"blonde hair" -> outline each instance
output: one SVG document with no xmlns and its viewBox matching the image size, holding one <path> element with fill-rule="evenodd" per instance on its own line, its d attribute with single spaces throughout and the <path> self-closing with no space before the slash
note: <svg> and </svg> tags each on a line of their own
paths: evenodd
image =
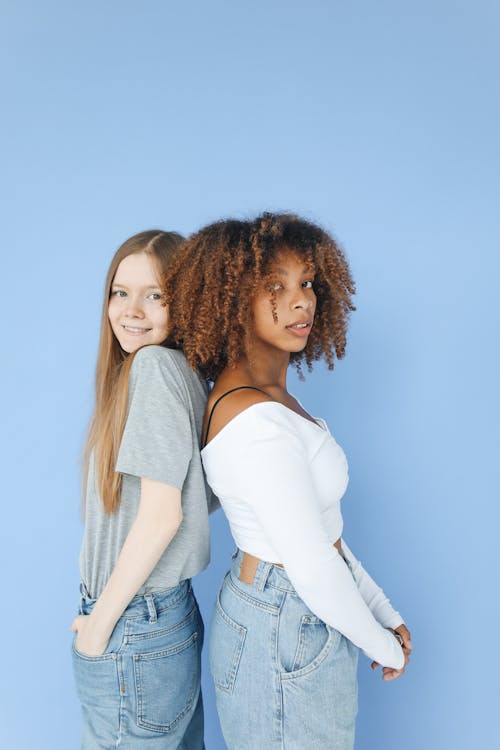
<svg viewBox="0 0 500 750">
<path fill-rule="evenodd" d="M 184 238 L 176 232 L 166 232 L 159 230 L 149 230 L 137 234 L 128 239 L 119 247 L 110 264 L 106 279 L 102 312 L 100 337 L 95 378 L 95 404 L 83 457 L 83 487 L 85 499 L 90 459 L 93 452 L 97 489 L 107 514 L 113 513 L 119 505 L 121 489 L 121 475 L 115 471 L 115 467 L 128 409 L 128 387 L 129 375 L 135 352 L 129 354 L 123 350 L 112 330 L 108 316 L 108 308 L 111 288 L 117 269 L 123 259 L 134 254 L 145 253 L 151 256 L 158 269 L 158 275 L 162 279 Z"/>
</svg>

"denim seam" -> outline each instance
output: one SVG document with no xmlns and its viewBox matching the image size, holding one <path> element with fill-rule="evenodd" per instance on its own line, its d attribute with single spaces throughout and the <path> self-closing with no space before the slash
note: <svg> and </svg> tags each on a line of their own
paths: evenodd
<svg viewBox="0 0 500 750">
<path fill-rule="evenodd" d="M 142 661 L 150 661 L 167 656 L 174 655 L 183 651 L 198 639 L 198 633 L 194 632 L 189 638 L 177 645 L 164 649 L 158 651 L 141 654 L 134 654 L 133 657 L 135 663 Z"/>
<path fill-rule="evenodd" d="M 239 633 L 247 633 L 247 628 L 240 625 L 235 621 L 226 614 L 227 613 L 223 610 L 219 596 L 216 603 L 216 607 L 218 612 L 222 618 L 228 625 Z"/>
<path fill-rule="evenodd" d="M 78 651 L 75 645 L 76 637 L 75 637 L 72 643 L 72 649 L 74 654 L 79 658 L 89 662 L 101 662 L 109 660 L 116 660 L 116 652 L 105 653 L 99 656 L 92 656 L 81 653 L 83 652 Z"/>
<path fill-rule="evenodd" d="M 279 607 L 272 605 L 266 604 L 255 598 L 250 596 L 242 591 L 234 585 L 230 577 L 228 580 L 228 585 L 232 590 L 235 595 L 246 601 L 253 606 L 257 607 L 274 615 L 278 615 L 279 611 Z"/>
<path fill-rule="evenodd" d="M 166 606 L 161 607 L 154 605 L 158 614 L 167 610 L 171 607 L 174 606 L 184 599 L 193 590 L 190 585 L 185 592 L 181 592 L 175 597 L 170 600 Z M 149 615 L 147 604 L 144 611 L 140 613 L 127 615 L 127 611 L 126 609 L 120 619 L 131 620 L 143 618 Z M 153 597 L 164 594 L 160 591 L 158 592 L 147 592 L 152 593 Z M 140 604 L 139 602 L 134 603 L 132 601 L 129 606 L 133 606 L 134 607 Z M 90 600 L 94 605 L 97 600 Z M 140 599 L 144 599 L 144 595 L 140 595 Z M 82 614 L 88 614 L 87 612 Z"/>
<path fill-rule="evenodd" d="M 118 687 L 120 699 L 119 715 L 118 738 L 117 736 L 116 748 L 118 748 L 121 743 L 122 735 L 122 728 L 123 730 L 126 696 L 124 690 L 122 690 L 122 685 L 125 686 L 122 659 L 120 655 L 117 660 L 117 671 Z"/>
<path fill-rule="evenodd" d="M 126 644 L 136 643 L 140 641 L 153 639 L 168 633 L 172 633 L 186 625 L 189 621 L 193 619 L 197 609 L 193 606 L 193 607 L 189 614 L 180 622 L 173 626 L 156 630 L 149 633 L 141 634 L 127 634 L 124 639 Z"/>
<path fill-rule="evenodd" d="M 286 595 L 282 600 L 279 608 L 277 620 L 274 623 L 274 644 L 275 656 L 274 660 L 275 670 L 275 681 L 277 696 L 277 707 L 276 724 L 277 738 L 281 746 L 281 750 L 284 748 L 284 700 L 281 680 L 280 677 L 281 668 L 279 657 L 279 645 L 280 619 L 283 606 L 286 600 Z"/>
<path fill-rule="evenodd" d="M 267 587 L 286 593 L 291 593 L 296 594 L 296 593 L 295 589 L 291 586 L 288 587 L 284 586 L 278 586 L 268 581 L 267 586 Z"/>
<path fill-rule="evenodd" d="M 145 661 L 152 660 L 156 658 L 168 657 L 187 649 L 197 641 L 198 633 L 196 632 L 182 643 L 174 647 L 149 654 L 137 654 L 133 656 L 135 682 L 137 701 L 137 709 L 136 722 L 138 726 L 158 733 L 164 733 L 172 730 L 192 707 L 196 690 L 196 682 L 195 680 L 192 692 L 185 706 L 173 720 L 167 724 L 156 724 L 149 722 L 143 718 L 142 713 L 144 709 L 142 683 L 140 677 L 139 666 L 141 661 Z"/>
<path fill-rule="evenodd" d="M 297 645 L 296 650 L 292 664 L 291 672 L 297 671 L 297 666 L 301 661 L 303 657 L 304 648 L 305 644 L 304 630 L 303 626 L 307 620 L 307 615 L 302 615 L 301 622 L 299 632 L 299 639 Z"/>
<path fill-rule="evenodd" d="M 156 607 L 158 613 L 162 612 L 177 604 L 189 595 L 192 591 L 191 585 L 189 585 L 185 592 L 181 592 L 165 606 L 163 607 L 160 606 Z M 158 595 L 159 591 L 155 594 L 153 591 L 153 596 Z"/>
<path fill-rule="evenodd" d="M 308 665 L 296 671 L 284 672 L 281 673 L 281 680 L 292 680 L 307 675 L 319 667 L 327 657 L 334 646 L 338 644 L 340 640 L 340 633 L 327 626 L 329 635 L 327 641 L 315 659 Z"/>
<path fill-rule="evenodd" d="M 167 605 L 162 607 L 155 605 L 156 611 L 158 615 L 174 606 L 184 599 L 191 591 L 191 587 L 189 587 L 186 592 L 180 594 L 176 597 L 169 601 Z M 144 618 L 150 616 L 146 605 L 146 611 L 142 612 L 138 614 L 131 615 L 127 615 L 126 609 L 122 617 L 127 620 L 134 620 Z M 153 597 L 155 594 L 153 591 Z"/>
<path fill-rule="evenodd" d="M 214 677 L 214 681 L 217 687 L 227 693 L 232 693 L 236 679 L 247 632 L 247 628 L 236 623 L 223 609 L 220 599 L 220 591 L 216 601 L 216 612 L 228 626 L 236 632 L 239 638 L 234 651 L 225 683 Z"/>
</svg>

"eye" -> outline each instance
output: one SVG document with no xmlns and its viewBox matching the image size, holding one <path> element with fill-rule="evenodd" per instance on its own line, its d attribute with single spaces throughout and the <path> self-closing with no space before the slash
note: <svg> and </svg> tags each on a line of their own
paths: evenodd
<svg viewBox="0 0 500 750">
<path fill-rule="evenodd" d="M 150 299 L 154 301 L 158 301 L 162 299 L 162 297 L 161 293 L 157 292 L 152 292 L 148 297 L 148 299 Z"/>
<path fill-rule="evenodd" d="M 281 282 L 277 281 L 275 282 L 271 282 L 269 285 L 269 289 L 271 292 L 275 292 L 280 290 L 284 288 Z"/>
<path fill-rule="evenodd" d="M 123 298 L 127 296 L 127 293 L 123 290 L 119 289 L 111 292 L 111 296 L 120 297 L 118 298 Z"/>
<path fill-rule="evenodd" d="M 307 280 L 303 282 L 302 283 L 302 287 L 305 288 L 312 289 L 313 287 L 313 280 Z"/>
</svg>

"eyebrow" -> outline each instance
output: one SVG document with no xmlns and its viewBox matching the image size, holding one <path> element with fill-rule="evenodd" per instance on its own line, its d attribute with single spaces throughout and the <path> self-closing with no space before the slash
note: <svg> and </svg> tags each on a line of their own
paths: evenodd
<svg viewBox="0 0 500 750">
<path fill-rule="evenodd" d="M 140 288 L 144 290 L 157 289 L 161 289 L 161 286 L 158 284 L 154 285 L 150 285 L 143 287 Z M 129 288 L 124 284 L 122 284 L 118 282 L 113 282 L 111 286 L 111 288 L 117 287 L 121 287 L 121 288 L 125 289 Z"/>
</svg>

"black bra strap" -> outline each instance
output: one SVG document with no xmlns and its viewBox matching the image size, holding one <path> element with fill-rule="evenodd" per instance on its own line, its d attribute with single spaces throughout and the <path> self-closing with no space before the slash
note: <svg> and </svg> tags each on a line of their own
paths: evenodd
<svg viewBox="0 0 500 750">
<path fill-rule="evenodd" d="M 227 391 L 218 397 L 211 409 L 208 421 L 204 440 L 202 444 L 202 448 L 205 447 L 208 437 L 209 431 L 211 424 L 213 413 L 216 407 L 223 398 L 228 395 L 238 390 L 245 389 L 251 389 L 259 391 L 268 396 L 270 395 L 267 392 L 257 387 L 253 386 L 244 385 L 233 388 Z"/>
</svg>

